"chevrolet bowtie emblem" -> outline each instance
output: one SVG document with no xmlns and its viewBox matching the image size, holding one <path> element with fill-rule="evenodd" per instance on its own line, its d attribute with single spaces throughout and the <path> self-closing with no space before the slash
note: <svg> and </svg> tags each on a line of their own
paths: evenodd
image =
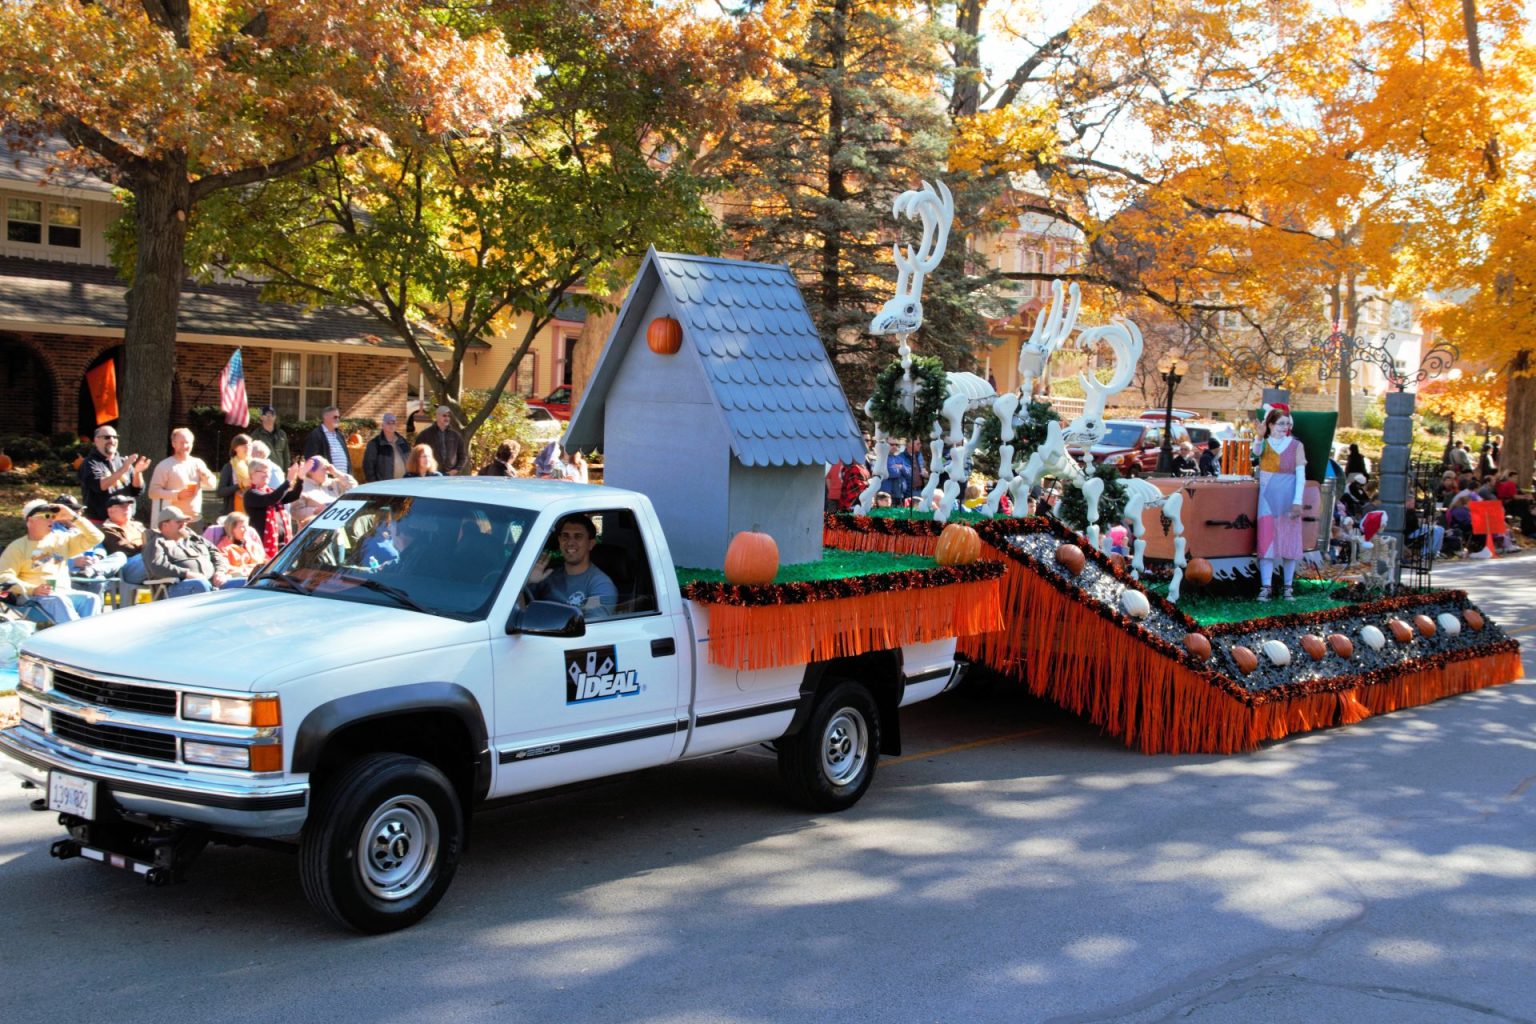
<svg viewBox="0 0 1536 1024">
<path fill-rule="evenodd" d="M 87 707 L 80 710 L 79 714 L 88 724 L 95 725 L 105 716 L 100 711 L 93 707 Z"/>
</svg>

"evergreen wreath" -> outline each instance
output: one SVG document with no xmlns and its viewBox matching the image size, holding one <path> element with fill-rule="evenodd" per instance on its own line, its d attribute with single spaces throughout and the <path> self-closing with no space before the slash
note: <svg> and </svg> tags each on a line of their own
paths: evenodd
<svg viewBox="0 0 1536 1024">
<path fill-rule="evenodd" d="M 900 386 L 904 373 L 899 361 L 890 363 L 878 373 L 870 403 L 870 414 L 888 436 L 926 441 L 931 436 L 934 422 L 938 419 L 946 396 L 948 381 L 940 360 L 935 357 L 912 357 L 911 370 L 917 386 L 913 412 L 909 414 L 902 405 Z"/>
<path fill-rule="evenodd" d="M 1105 486 L 1099 502 L 1099 526 L 1105 530 L 1121 523 L 1129 496 L 1120 480 L 1120 472 L 1113 465 L 1097 465 L 1095 469 L 1095 476 L 1104 481 Z M 1057 518 L 1077 532 L 1084 533 L 1087 528 L 1087 504 L 1079 488 L 1063 480 L 1063 491 L 1056 508 Z"/>
<path fill-rule="evenodd" d="M 1013 419 L 1014 435 L 1014 464 L 1016 471 L 1046 439 L 1049 423 L 1058 420 L 1053 407 L 1048 401 L 1033 400 L 1015 412 Z M 995 480 L 999 467 L 1001 438 L 1000 425 L 994 415 L 983 416 L 981 434 L 973 458 L 974 469 Z"/>
</svg>

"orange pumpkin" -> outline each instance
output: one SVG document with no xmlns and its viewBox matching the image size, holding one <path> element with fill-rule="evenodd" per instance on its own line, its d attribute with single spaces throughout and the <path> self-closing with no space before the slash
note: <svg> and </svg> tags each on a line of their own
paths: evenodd
<svg viewBox="0 0 1536 1024">
<path fill-rule="evenodd" d="M 960 523 L 952 523 L 945 526 L 941 533 L 935 552 L 935 562 L 940 565 L 965 565 L 973 563 L 980 557 L 981 543 L 979 535 L 974 528 Z"/>
<path fill-rule="evenodd" d="M 1480 631 L 1484 628 L 1485 621 L 1482 615 L 1476 609 L 1468 608 L 1463 613 L 1463 617 L 1467 625 L 1474 631 Z"/>
<path fill-rule="evenodd" d="M 359 447 L 364 445 L 364 440 L 362 436 L 359 432 L 355 431 L 348 436 L 348 445 L 351 447 Z"/>
<path fill-rule="evenodd" d="M 1251 649 L 1241 645 L 1233 645 L 1230 649 L 1229 653 L 1239 669 L 1245 674 L 1252 673 L 1258 666 L 1258 657 Z"/>
<path fill-rule="evenodd" d="M 1187 633 L 1184 639 L 1184 646 L 1193 656 L 1202 661 L 1209 660 L 1212 652 L 1210 642 L 1205 635 L 1198 633 Z"/>
<path fill-rule="evenodd" d="M 12 471 L 13 466 L 13 460 L 7 455 L 0 454 L 0 473 Z"/>
<path fill-rule="evenodd" d="M 1299 640 L 1303 649 L 1315 662 L 1323 660 L 1327 652 L 1327 647 L 1323 638 L 1313 634 L 1305 634 Z"/>
<path fill-rule="evenodd" d="M 1327 640 L 1334 653 L 1339 657 L 1347 659 L 1351 657 L 1353 652 L 1353 644 L 1350 638 L 1340 633 L 1333 633 L 1328 636 Z"/>
<path fill-rule="evenodd" d="M 1214 575 L 1214 570 L 1210 561 L 1204 558 L 1197 557 L 1189 560 L 1184 570 L 1184 583 L 1195 588 L 1202 587 L 1210 583 Z"/>
<path fill-rule="evenodd" d="M 674 355 L 680 350 L 682 341 L 682 330 L 679 321 L 671 317 L 659 317 L 652 320 L 647 329 L 647 343 L 650 350 L 659 355 Z"/>
<path fill-rule="evenodd" d="M 776 542 L 769 534 L 743 530 L 733 538 L 728 547 L 724 565 L 724 572 L 728 583 L 743 585 L 771 584 L 778 571 L 779 557 Z"/>
</svg>

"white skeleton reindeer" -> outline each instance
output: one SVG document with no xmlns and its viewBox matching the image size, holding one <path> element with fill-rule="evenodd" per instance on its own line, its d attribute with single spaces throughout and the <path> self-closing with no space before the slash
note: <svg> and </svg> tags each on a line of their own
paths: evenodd
<svg viewBox="0 0 1536 1024">
<path fill-rule="evenodd" d="M 1002 500 L 1015 476 L 1014 415 L 1020 407 L 1026 408 L 1032 397 L 1035 383 L 1045 379 L 1051 357 L 1064 345 L 1074 329 L 1080 304 L 1080 288 L 1075 282 L 1066 291 L 1059 279 L 1052 282 L 1052 299 L 1049 308 L 1038 315 L 1029 340 L 1021 349 L 1018 361 L 1020 380 L 1018 391 L 1000 397 L 994 406 L 1000 430 L 998 479 L 981 510 L 988 516 L 996 516 Z M 1071 298 L 1064 302 L 1064 290 Z"/>
<path fill-rule="evenodd" d="M 1080 337 L 1080 345 L 1088 350 L 1101 341 L 1108 343 L 1115 357 L 1115 370 L 1109 383 L 1100 383 L 1091 372 L 1079 374 L 1085 395 L 1084 411 L 1064 428 L 1054 421 L 1048 425 L 1046 441 L 1032 455 L 1028 463 L 1010 485 L 1016 504 L 1027 497 L 1028 489 L 1047 474 L 1081 489 L 1087 508 L 1087 539 L 1094 548 L 1100 547 L 1099 504 L 1105 485 L 1103 479 L 1093 475 L 1091 449 L 1106 433 L 1104 413 L 1108 398 L 1130 385 L 1143 350 L 1142 334 L 1132 321 L 1118 319 L 1110 324 L 1085 330 Z M 1158 508 L 1171 522 L 1175 537 L 1174 574 L 1168 599 L 1178 600 L 1185 561 L 1185 541 L 1181 515 L 1184 496 L 1181 490 L 1165 496 L 1156 486 L 1144 480 L 1131 478 L 1121 482 L 1128 496 L 1124 516 L 1132 522 L 1135 538 L 1132 561 L 1133 571 L 1139 574 L 1144 568 L 1145 534 L 1142 512 Z M 1082 448 L 1082 466 L 1067 453 L 1067 444 Z"/>
<path fill-rule="evenodd" d="M 909 338 L 923 323 L 921 293 L 924 280 L 941 262 L 953 216 L 953 199 L 946 185 L 923 182 L 921 189 L 904 192 L 892 204 L 896 217 L 918 217 L 924 225 L 921 240 L 916 248 L 893 244 L 893 257 L 898 270 L 896 294 L 885 303 L 869 325 L 871 335 L 897 335 L 899 342 L 898 353 L 903 374 L 899 387 L 902 406 L 910 413 L 915 409 L 917 385 L 911 370 L 912 360 Z M 939 466 L 946 441 L 952 450 L 943 472 L 944 487 L 934 519 L 945 522 L 958 501 L 965 466 L 980 437 L 979 422 L 967 443 L 962 427 L 966 415 L 991 408 L 997 415 L 999 401 L 994 388 L 974 373 L 947 372 L 945 398 L 929 436 L 932 466 Z M 887 474 L 890 451 L 888 425 L 875 421 L 876 456 L 870 482 L 859 498 L 859 510 L 867 515 Z M 924 505 L 930 500 L 942 474 L 934 473 L 923 493 Z M 1006 412 L 1010 421 L 1017 400 Z M 871 414 L 871 405 L 866 402 L 865 411 Z"/>
</svg>

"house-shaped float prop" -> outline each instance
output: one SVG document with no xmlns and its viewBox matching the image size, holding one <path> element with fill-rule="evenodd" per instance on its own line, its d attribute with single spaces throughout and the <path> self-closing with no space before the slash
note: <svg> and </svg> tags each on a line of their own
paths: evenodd
<svg viewBox="0 0 1536 1024">
<path fill-rule="evenodd" d="M 815 561 L 821 557 L 826 464 L 864 460 L 863 438 L 793 276 L 786 266 L 656 252 L 649 250 L 564 437 L 566 448 L 604 452 L 604 483 L 645 492 L 656 508 L 677 565 L 721 569 L 730 540 L 739 531 L 756 529 L 774 536 L 782 564 Z M 648 344 L 647 333 L 657 320 L 658 344 Z"/>
</svg>

